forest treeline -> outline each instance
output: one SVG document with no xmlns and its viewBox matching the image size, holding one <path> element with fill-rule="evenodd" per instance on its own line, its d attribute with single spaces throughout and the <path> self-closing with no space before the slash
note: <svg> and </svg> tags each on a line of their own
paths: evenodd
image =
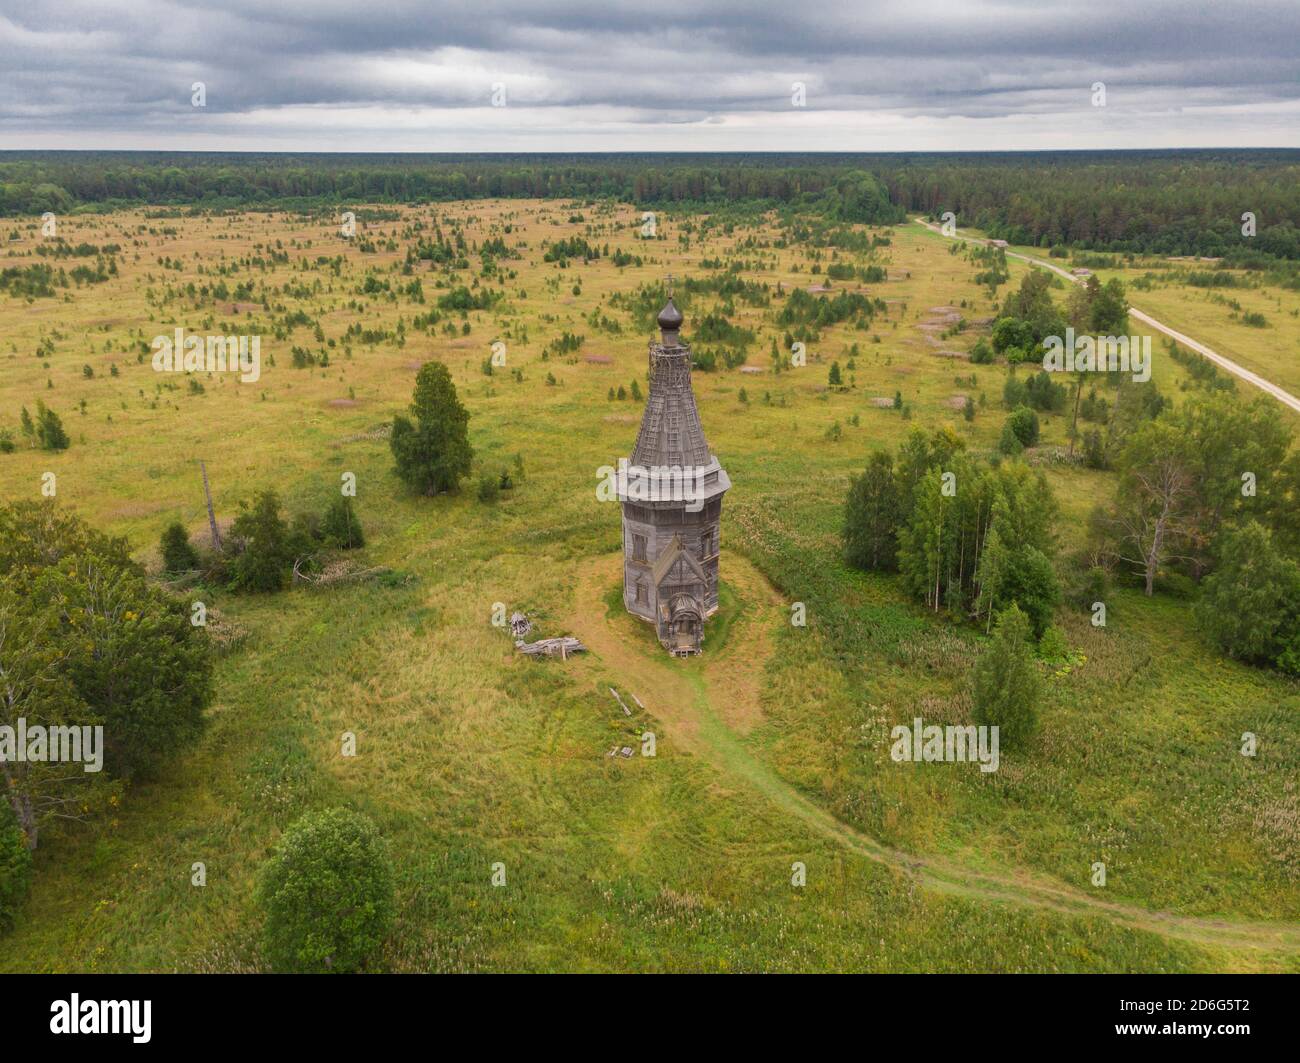
<svg viewBox="0 0 1300 1063">
<path fill-rule="evenodd" d="M 945 154 L 758 154 L 422 155 L 75 152 L 10 152 L 0 154 L 0 215 L 15 215 L 148 204 L 206 208 L 265 207 L 298 208 L 343 203 L 426 202 L 484 198 L 616 198 L 645 206 L 735 204 L 806 207 L 842 221 L 890 223 L 908 211 L 956 213 L 959 225 L 983 228 L 996 237 L 1042 246 L 1068 245 L 1096 250 L 1300 259 L 1300 151 L 1287 149 Z M 1256 236 L 1242 236 L 1243 215 L 1254 215 Z"/>
</svg>

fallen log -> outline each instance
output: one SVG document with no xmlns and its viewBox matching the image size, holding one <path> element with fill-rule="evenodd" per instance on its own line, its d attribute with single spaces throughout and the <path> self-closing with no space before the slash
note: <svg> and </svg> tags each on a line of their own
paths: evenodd
<svg viewBox="0 0 1300 1063">
<path fill-rule="evenodd" d="M 533 657 L 546 656 L 558 656 L 565 658 L 572 653 L 585 652 L 586 648 L 578 639 L 571 636 L 542 639 L 532 643 L 526 643 L 520 640 L 515 643 L 517 651 Z"/>
<path fill-rule="evenodd" d="M 625 716 L 630 716 L 632 715 L 631 711 L 614 688 L 609 688 L 609 689 L 621 708 Z"/>
</svg>

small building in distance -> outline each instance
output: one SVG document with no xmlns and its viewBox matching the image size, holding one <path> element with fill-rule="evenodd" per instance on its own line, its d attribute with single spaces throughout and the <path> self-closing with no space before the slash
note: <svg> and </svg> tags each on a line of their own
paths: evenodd
<svg viewBox="0 0 1300 1063">
<path fill-rule="evenodd" d="M 662 337 L 649 348 L 649 389 L 643 418 L 631 458 L 620 465 L 619 499 L 621 503 L 624 558 L 624 604 L 630 613 L 654 625 L 661 643 L 675 656 L 701 653 L 705 620 L 718 609 L 721 508 L 730 480 L 704 438 L 691 382 L 691 353 L 678 334 L 684 318 L 670 298 L 657 317 Z"/>
</svg>

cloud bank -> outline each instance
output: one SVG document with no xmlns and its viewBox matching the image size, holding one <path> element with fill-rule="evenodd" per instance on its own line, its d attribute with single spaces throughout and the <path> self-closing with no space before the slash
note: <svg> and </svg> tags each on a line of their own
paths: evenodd
<svg viewBox="0 0 1300 1063">
<path fill-rule="evenodd" d="M 0 1 L 0 147 L 336 151 L 847 151 L 1264 146 L 1300 146 L 1300 5 L 1290 2 L 1214 3 L 1051 0 L 716 4 L 485 0 L 471 4 L 396 3 L 361 5 L 330 0 L 228 0 L 211 6 L 177 0 L 125 0 L 112 6 L 56 0 L 27 5 Z M 205 84 L 206 107 L 191 106 L 193 83 Z M 1097 82 L 1105 86 L 1105 106 L 1095 106 Z"/>
</svg>

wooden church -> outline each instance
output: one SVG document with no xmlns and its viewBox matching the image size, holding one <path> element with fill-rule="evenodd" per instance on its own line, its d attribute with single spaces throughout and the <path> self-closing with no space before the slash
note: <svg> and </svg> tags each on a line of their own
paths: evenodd
<svg viewBox="0 0 1300 1063">
<path fill-rule="evenodd" d="M 655 625 L 661 644 L 677 657 L 701 652 L 705 620 L 718 609 L 720 522 L 723 497 L 731 482 L 705 441 L 692 388 L 690 348 L 679 339 L 683 317 L 670 298 L 657 318 L 662 337 L 649 348 L 649 393 L 634 450 L 626 466 L 626 483 L 620 490 L 624 552 L 624 603 L 631 613 Z"/>
</svg>

